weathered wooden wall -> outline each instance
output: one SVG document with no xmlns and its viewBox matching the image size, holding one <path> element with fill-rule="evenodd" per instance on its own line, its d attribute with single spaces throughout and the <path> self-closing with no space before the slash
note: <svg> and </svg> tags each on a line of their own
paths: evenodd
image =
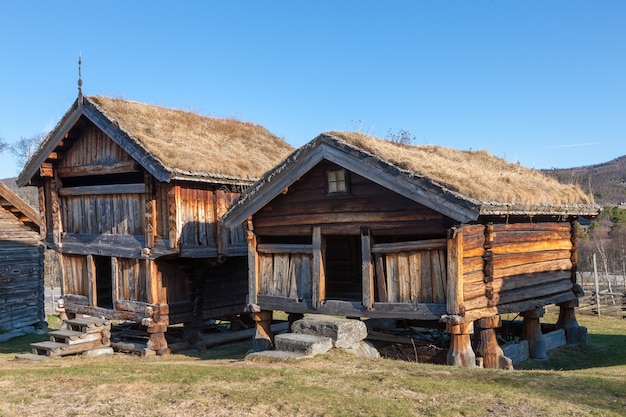
<svg viewBox="0 0 626 417">
<path fill-rule="evenodd" d="M 445 239 L 408 242 L 401 242 L 393 244 L 373 244 L 372 251 L 375 261 L 375 276 L 377 292 L 377 301 L 393 303 L 431 303 L 446 304 L 447 273 Z"/>
<path fill-rule="evenodd" d="M 120 147 L 114 142 L 101 130 L 89 122 L 83 127 L 80 138 L 71 138 L 67 139 L 74 142 L 59 162 L 59 167 L 70 167 L 96 165 L 111 165 L 118 162 L 132 161 L 132 158 Z"/>
<path fill-rule="evenodd" d="M 293 184 L 284 194 L 278 196 L 253 217 L 256 236 L 310 236 L 312 226 L 321 226 L 323 235 L 359 235 L 361 226 L 368 225 L 373 236 L 411 235 L 418 236 L 442 236 L 445 229 L 443 225 L 444 219 L 442 215 L 419 204 L 353 173 L 349 173 L 350 187 L 350 195 L 326 195 L 326 171 L 340 168 L 329 162 L 322 162 Z"/>
<path fill-rule="evenodd" d="M 143 194 L 113 194 L 111 195 L 93 195 L 62 197 L 60 201 L 63 212 L 68 214 L 62 216 L 63 222 L 63 230 L 69 233 L 80 234 L 108 234 L 131 235 L 143 235 L 145 228 L 145 218 L 144 214 L 145 199 Z"/>
<path fill-rule="evenodd" d="M 0 206 L 0 329 L 9 330 L 35 324 L 44 320 L 44 298 L 43 294 L 44 276 L 43 266 L 44 248 L 39 242 L 40 238 L 39 233 L 27 227 L 12 214 L 4 208 Z"/>
</svg>

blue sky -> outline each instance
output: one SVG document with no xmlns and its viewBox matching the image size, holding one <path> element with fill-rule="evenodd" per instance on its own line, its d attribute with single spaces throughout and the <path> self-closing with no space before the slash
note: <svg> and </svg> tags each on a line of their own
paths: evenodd
<svg viewBox="0 0 626 417">
<path fill-rule="evenodd" d="M 328 130 L 357 130 L 382 137 L 404 128 L 416 137 L 415 144 L 434 144 L 462 149 L 485 149 L 496 155 L 532 168 L 572 167 L 606 162 L 626 153 L 626 1 L 443 1 L 180 1 L 19 1 L 0 0 L 0 137 L 10 143 L 51 130 L 77 97 L 78 57 L 81 53 L 84 94 L 118 97 L 220 117 L 233 117 L 262 125 L 297 147 Z M 0 179 L 20 173 L 11 154 L 0 154 Z"/>
</svg>

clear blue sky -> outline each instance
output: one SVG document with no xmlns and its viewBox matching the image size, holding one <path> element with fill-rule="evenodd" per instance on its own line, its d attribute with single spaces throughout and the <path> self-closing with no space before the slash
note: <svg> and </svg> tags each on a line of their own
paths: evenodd
<svg viewBox="0 0 626 417">
<path fill-rule="evenodd" d="M 533 168 L 570 167 L 601 163 L 626 154 L 626 1 L 495 1 L 196 1 L 0 1 L 0 136 L 9 142 L 51 130 L 77 97 L 78 57 L 82 53 L 83 92 L 88 95 L 104 95 L 199 112 L 209 116 L 237 118 L 263 125 L 296 147 L 329 130 L 357 130 L 383 137 L 402 128 L 417 136 L 416 144 L 433 144 L 464 149 L 485 149 L 508 160 Z M 0 154 L 0 178 L 18 175 L 12 154 Z"/>
</svg>

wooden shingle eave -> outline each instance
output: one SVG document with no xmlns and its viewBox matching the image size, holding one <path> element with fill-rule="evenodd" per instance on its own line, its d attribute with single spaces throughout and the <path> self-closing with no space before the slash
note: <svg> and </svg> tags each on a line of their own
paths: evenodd
<svg viewBox="0 0 626 417">
<path fill-rule="evenodd" d="M 32 207 L 17 195 L 8 187 L 4 183 L 0 182 L 0 197 L 8 203 L 11 207 L 5 207 L 20 221 L 26 226 L 31 228 L 31 229 L 39 234 L 41 226 L 41 218 L 38 212 Z"/>
</svg>

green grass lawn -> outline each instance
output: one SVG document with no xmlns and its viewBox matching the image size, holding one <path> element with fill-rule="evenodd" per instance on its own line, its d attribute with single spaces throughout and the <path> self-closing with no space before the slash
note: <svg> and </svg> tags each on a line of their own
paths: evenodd
<svg viewBox="0 0 626 417">
<path fill-rule="evenodd" d="M 0 345 L 0 416 L 223 416 L 516 416 L 626 416 L 626 320 L 607 317 L 579 317 L 579 323 L 589 328 L 589 345 L 559 347 L 549 353 L 549 361 L 527 361 L 512 371 L 458 368 L 426 364 L 418 364 L 386 359 L 361 359 L 338 351 L 311 359 L 286 362 L 253 362 L 242 360 L 251 343 L 244 342 L 197 352 L 189 352 L 161 357 L 143 357 L 120 354 L 103 358 L 71 357 L 35 362 L 14 359 L 15 352 L 28 351 L 28 343 L 43 336 L 25 336 Z"/>
</svg>

